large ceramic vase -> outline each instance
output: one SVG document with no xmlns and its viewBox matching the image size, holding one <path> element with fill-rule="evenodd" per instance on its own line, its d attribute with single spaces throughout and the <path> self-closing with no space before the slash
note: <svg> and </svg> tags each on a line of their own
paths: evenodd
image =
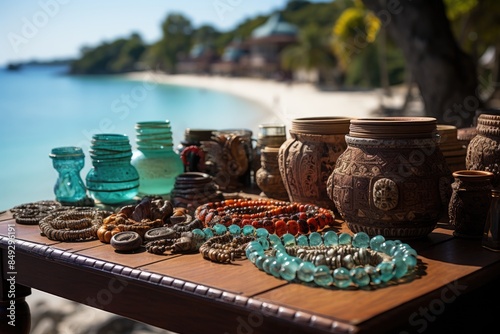
<svg viewBox="0 0 500 334">
<path fill-rule="evenodd" d="M 493 172 L 495 175 L 492 183 L 495 188 L 500 187 L 500 114 L 487 113 L 491 111 L 485 111 L 485 113 L 479 115 L 476 128 L 477 133 L 475 137 L 471 139 L 467 148 L 466 165 L 466 169 L 471 170 L 480 170 Z"/>
<path fill-rule="evenodd" d="M 383 117 L 352 120 L 349 135 L 346 136 L 347 148 L 338 159 L 334 170 L 328 181 L 328 193 L 352 232 L 365 232 L 370 235 L 380 234 L 387 238 L 412 239 L 425 236 L 433 230 L 438 222 L 446 213 L 451 192 L 451 185 L 453 178 L 438 144 L 436 119 L 428 117 Z"/>
<path fill-rule="evenodd" d="M 483 234 L 486 220 L 491 201 L 491 193 L 492 187 L 491 182 L 493 178 L 494 174 L 486 171 L 472 170 L 461 170 L 453 172 L 453 176 L 455 180 L 452 185 L 452 195 L 449 204 L 449 213 L 450 223 L 454 228 L 454 235 L 458 237 L 471 238 L 481 238 Z"/>
<path fill-rule="evenodd" d="M 291 202 L 312 203 L 336 211 L 334 203 L 327 195 L 326 183 L 334 168 L 338 157 L 346 148 L 345 136 L 349 131 L 349 118 L 333 117 L 314 117 L 310 118 L 300 118 L 292 120 L 290 136 L 280 147 L 278 157 L 280 173 Z"/>
</svg>

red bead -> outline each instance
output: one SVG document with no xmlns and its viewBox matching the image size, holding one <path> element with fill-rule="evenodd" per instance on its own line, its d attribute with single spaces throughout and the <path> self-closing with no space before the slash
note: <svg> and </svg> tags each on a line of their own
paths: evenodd
<svg viewBox="0 0 500 334">
<path fill-rule="evenodd" d="M 297 221 L 295 220 L 288 220 L 287 224 L 287 228 L 288 232 L 289 233 L 295 236 L 299 233 L 299 225 Z"/>
<path fill-rule="evenodd" d="M 285 234 L 288 233 L 287 224 L 284 220 L 278 220 L 274 223 L 275 227 L 275 234 L 280 237 Z"/>
<path fill-rule="evenodd" d="M 241 222 L 241 226 L 250 225 L 252 224 L 252 221 L 249 219 L 243 219 Z"/>
<path fill-rule="evenodd" d="M 308 220 L 307 218 L 307 223 L 310 232 L 316 232 L 318 229 L 318 222 L 316 218 L 309 218 Z"/>
<path fill-rule="evenodd" d="M 328 212 L 324 214 L 326 219 L 326 224 L 331 226 L 334 222 L 334 217 L 330 212 L 329 214 Z"/>
<path fill-rule="evenodd" d="M 232 224 L 237 225 L 241 227 L 242 225 L 242 219 L 240 218 L 233 218 L 232 220 Z M 231 225 L 227 225 L 225 226 L 229 226 Z"/>
<path fill-rule="evenodd" d="M 213 211 L 211 212 L 210 212 L 206 215 L 204 220 L 205 224 L 205 226 L 210 226 L 210 223 L 213 218 L 215 214 Z"/>
<path fill-rule="evenodd" d="M 275 226 L 272 220 L 268 219 L 267 219 L 263 221 L 263 226 L 270 234 L 274 234 L 275 232 Z"/>
<path fill-rule="evenodd" d="M 259 228 L 263 227 L 262 221 L 257 220 L 253 220 L 255 221 L 252 221 L 251 225 L 255 228 L 257 228 L 255 229 Z"/>
<path fill-rule="evenodd" d="M 320 214 L 317 216 L 318 226 L 318 227 L 320 230 L 324 228 L 327 224 L 327 219 L 325 215 L 326 214 Z"/>
<path fill-rule="evenodd" d="M 300 219 L 296 222 L 298 222 L 299 228 L 299 233 L 302 234 L 308 234 L 309 232 L 309 227 L 306 220 Z"/>
</svg>

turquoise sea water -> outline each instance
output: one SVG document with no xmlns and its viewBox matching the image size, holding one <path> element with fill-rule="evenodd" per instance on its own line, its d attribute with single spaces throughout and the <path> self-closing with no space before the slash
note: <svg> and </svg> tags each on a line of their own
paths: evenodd
<svg viewBox="0 0 500 334">
<path fill-rule="evenodd" d="M 257 136 L 258 124 L 274 122 L 273 114 L 259 104 L 220 92 L 203 89 L 157 84 L 153 73 L 149 74 L 153 82 L 131 81 L 118 77 L 81 77 L 64 75 L 65 67 L 26 67 L 15 73 L 0 69 L 0 210 L 8 209 L 16 205 L 39 200 L 54 199 L 53 187 L 57 178 L 57 174 L 48 155 L 53 147 L 66 146 L 81 146 L 86 155 L 85 166 L 81 173 L 83 181 L 91 165 L 88 153 L 91 136 L 96 133 L 118 133 L 127 134 L 135 150 L 135 123 L 141 121 L 170 120 L 176 147 L 183 140 L 185 128 L 206 129 L 250 129 Z"/>
</svg>

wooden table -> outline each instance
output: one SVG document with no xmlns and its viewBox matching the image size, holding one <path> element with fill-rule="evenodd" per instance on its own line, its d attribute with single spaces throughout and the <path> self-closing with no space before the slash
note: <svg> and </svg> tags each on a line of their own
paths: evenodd
<svg viewBox="0 0 500 334">
<path fill-rule="evenodd" d="M 455 327 L 465 330 L 467 324 L 481 325 L 497 319 L 491 315 L 498 312 L 498 307 L 491 309 L 483 298 L 491 298 L 494 305 L 498 305 L 500 274 L 500 254 L 482 248 L 478 240 L 456 239 L 448 226 L 441 224 L 426 238 L 407 242 L 419 253 L 419 271 L 414 279 L 408 282 L 375 289 L 340 290 L 311 287 L 278 279 L 259 270 L 247 260 L 225 265 L 213 263 L 203 259 L 200 254 L 166 256 L 150 254 L 144 251 L 132 254 L 117 253 L 111 246 L 98 241 L 82 242 L 54 242 L 41 235 L 38 226 L 16 224 L 9 211 L 0 215 L 0 241 L 2 260 L 1 295 L 5 312 L 11 301 L 9 294 L 14 288 L 17 298 L 15 311 L 16 327 L 5 325 L 5 317 L 0 332 L 13 331 L 23 332 L 22 324 L 29 326 L 29 313 L 23 300 L 33 288 L 179 333 L 354 333 L 395 332 L 401 330 L 418 333 L 434 328 L 440 323 L 448 329 Z M 9 270 L 9 235 L 15 245 L 15 267 Z M 347 231 L 346 226 L 339 221 L 339 230 Z"/>
</svg>

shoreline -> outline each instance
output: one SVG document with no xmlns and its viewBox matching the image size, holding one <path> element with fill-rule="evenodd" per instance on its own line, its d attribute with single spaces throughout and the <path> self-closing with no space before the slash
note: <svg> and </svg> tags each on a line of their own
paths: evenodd
<svg viewBox="0 0 500 334">
<path fill-rule="evenodd" d="M 125 79 L 130 80 L 213 90 L 237 96 L 251 101 L 260 105 L 271 112 L 285 124 L 286 128 L 290 129 L 292 120 L 296 118 L 309 117 L 348 117 L 352 118 L 367 117 L 373 117 L 383 104 L 401 105 L 403 100 L 403 90 L 394 89 L 393 97 L 387 98 L 382 96 L 381 90 L 377 89 L 359 91 L 321 91 L 310 83 L 295 83 L 280 82 L 269 79 L 238 77 L 208 76 L 187 74 L 177 74 L 173 75 L 149 71 L 144 72 L 135 72 L 122 75 Z"/>
</svg>

